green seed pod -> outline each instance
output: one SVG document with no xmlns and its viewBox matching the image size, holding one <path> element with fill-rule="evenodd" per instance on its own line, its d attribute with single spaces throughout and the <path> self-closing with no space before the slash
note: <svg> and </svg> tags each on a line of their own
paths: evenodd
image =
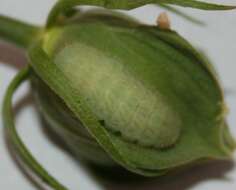
<svg viewBox="0 0 236 190">
<path fill-rule="evenodd" d="M 49 30 L 40 44 L 61 73 L 76 92 L 79 102 L 74 106 L 89 110 L 89 119 L 85 118 L 79 114 L 75 116 L 68 110 L 61 99 L 55 99 L 55 95 L 47 89 L 38 81 L 38 93 L 43 112 L 48 116 L 52 113 L 50 120 L 58 121 L 57 117 L 61 118 L 59 123 L 63 122 L 66 127 L 70 125 L 72 118 L 76 118 L 71 128 L 78 131 L 77 126 L 81 126 L 81 130 L 72 134 L 70 139 L 64 131 L 60 133 L 73 148 L 74 141 L 79 141 L 85 132 L 80 131 L 97 125 L 103 129 L 110 142 L 120 154 L 134 166 L 133 170 L 153 170 L 152 172 L 179 166 L 196 160 L 215 157 L 223 158 L 228 156 L 227 145 L 221 142 L 224 137 L 221 128 L 225 125 L 224 102 L 221 91 L 216 78 L 200 55 L 183 39 L 176 32 L 169 30 L 163 30 L 156 26 L 147 26 L 128 20 L 124 17 L 115 16 L 107 13 L 91 14 L 82 15 L 77 19 Z M 91 145 L 97 150 L 97 143 L 84 143 L 85 149 Z M 95 121 L 91 126 L 85 126 L 88 119 Z M 92 137 L 88 134 L 83 137 L 90 141 Z M 93 160 L 94 154 L 85 155 Z M 81 156 L 81 146 L 76 146 Z M 92 133 L 99 142 L 100 137 Z M 112 158 L 116 160 L 116 156 L 110 154 Z M 51 108 L 51 103 L 58 109 Z M 54 128 L 58 130 L 58 122 Z M 145 172 L 136 171 L 145 175 Z M 204 135 L 208 136 L 207 142 Z"/>
<path fill-rule="evenodd" d="M 34 93 L 42 114 L 49 125 L 64 141 L 75 155 L 92 163 L 110 168 L 120 166 L 132 172 L 145 176 L 155 176 L 162 175 L 177 168 L 202 160 L 213 159 L 226 159 L 230 157 L 235 146 L 234 142 L 229 132 L 225 119 L 226 114 L 223 94 L 212 66 L 190 44 L 174 31 L 166 27 L 145 25 L 125 15 L 106 10 L 82 13 L 72 9 L 76 5 L 81 5 L 81 1 L 73 0 L 62 1 L 57 3 L 50 14 L 47 25 L 44 29 L 30 26 L 17 22 L 18 30 L 26 31 L 21 42 L 20 34 L 8 33 L 13 25 L 0 30 L 0 35 L 28 49 L 28 53 L 30 65 L 17 76 L 10 86 L 7 93 L 4 106 L 4 114 L 5 122 L 17 151 L 27 165 L 47 183 L 55 189 L 66 189 L 49 175 L 34 159 L 27 150 L 18 137 L 11 118 L 11 98 L 15 89 L 26 77 L 30 76 Z M 112 9 L 131 9 L 149 3 L 163 3 L 163 1 L 104 1 L 85 1 L 85 5 L 96 5 Z M 235 7 L 208 4 L 196 1 L 165 1 L 166 3 L 205 9 L 231 9 Z M 12 23 L 16 21 L 1 17 L 0 23 Z"/>
</svg>

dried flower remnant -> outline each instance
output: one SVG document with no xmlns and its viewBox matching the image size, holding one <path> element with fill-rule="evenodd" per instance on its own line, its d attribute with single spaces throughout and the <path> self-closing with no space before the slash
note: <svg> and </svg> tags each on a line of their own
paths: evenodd
<svg viewBox="0 0 236 190">
<path fill-rule="evenodd" d="M 171 27 L 170 19 L 169 18 L 166 12 L 164 12 L 160 14 L 157 19 L 157 26 L 162 29 L 168 29 L 168 31 Z"/>
</svg>

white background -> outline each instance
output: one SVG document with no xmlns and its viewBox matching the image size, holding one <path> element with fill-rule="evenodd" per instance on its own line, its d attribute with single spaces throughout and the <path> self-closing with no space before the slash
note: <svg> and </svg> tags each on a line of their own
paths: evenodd
<svg viewBox="0 0 236 190">
<path fill-rule="evenodd" d="M 102 189 L 117 190 L 131 189 L 138 190 L 209 190 L 207 189 L 221 190 L 225 189 L 229 190 L 236 189 L 236 167 L 233 162 L 215 163 L 193 168 L 167 180 L 150 182 L 144 185 L 129 186 L 123 185 L 113 185 L 105 188 L 86 173 L 76 161 L 75 161 L 65 152 L 52 143 L 42 130 L 38 116 L 30 98 L 24 98 L 27 93 L 28 87 L 26 83 L 17 93 L 17 100 L 22 99 L 21 104 L 17 104 L 18 111 L 16 121 L 20 134 L 24 141 L 35 156 L 48 171 L 71 190 L 104 190 Z M 170 13 L 172 28 L 177 31 L 186 38 L 193 43 L 195 47 L 200 48 L 208 55 L 215 65 L 221 78 L 226 94 L 226 100 L 230 111 L 228 119 L 232 133 L 236 136 L 236 50 L 236 11 L 210 12 L 182 8 L 180 9 L 205 22 L 207 26 L 203 27 L 192 24 L 181 18 Z M 33 23 L 42 25 L 45 21 L 48 13 L 50 9 L 57 0 L 0 0 L 0 14 L 11 16 Z M 2 114 L 0 114 L 0 189 L 7 190 L 33 190 L 35 188 L 21 172 L 12 159 L 9 154 L 8 149 L 4 140 L 2 118 Z M 5 43 L 0 43 L 0 107 L 2 107 L 3 96 L 10 81 L 17 71 L 26 61 L 23 55 L 23 52 Z M 146 6 L 129 12 L 146 23 L 154 24 L 157 17 L 163 10 L 152 6 Z M 232 3 L 236 4 L 236 0 L 219 0 L 213 2 L 226 3 Z M 236 160 L 236 152 L 233 159 Z"/>
</svg>

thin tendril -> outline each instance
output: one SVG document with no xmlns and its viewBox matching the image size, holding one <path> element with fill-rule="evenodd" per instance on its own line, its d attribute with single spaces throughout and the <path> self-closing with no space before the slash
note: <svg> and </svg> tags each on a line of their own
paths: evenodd
<svg viewBox="0 0 236 190">
<path fill-rule="evenodd" d="M 68 190 L 67 188 L 62 185 L 47 172 L 36 160 L 31 154 L 27 148 L 24 144 L 17 132 L 16 127 L 15 129 L 14 118 L 12 108 L 12 101 L 13 95 L 15 91 L 19 86 L 29 75 L 30 68 L 27 66 L 18 73 L 15 77 L 10 84 L 8 88 L 4 99 L 3 112 L 3 118 L 6 131 L 9 139 L 15 149 L 16 153 L 20 156 L 19 157 L 24 163 L 28 167 L 44 182 L 51 187 L 56 190 Z"/>
</svg>

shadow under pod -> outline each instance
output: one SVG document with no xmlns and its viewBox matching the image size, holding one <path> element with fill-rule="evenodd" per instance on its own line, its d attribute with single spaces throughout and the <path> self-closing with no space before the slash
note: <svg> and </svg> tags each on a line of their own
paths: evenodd
<svg viewBox="0 0 236 190">
<path fill-rule="evenodd" d="M 25 66 L 27 62 L 27 57 L 26 59 L 25 51 L 22 49 L 16 47 L 11 44 L 4 42 L 0 41 L 0 62 L 1 62 L 7 66 L 11 67 L 15 69 L 19 70 Z"/>
</svg>

